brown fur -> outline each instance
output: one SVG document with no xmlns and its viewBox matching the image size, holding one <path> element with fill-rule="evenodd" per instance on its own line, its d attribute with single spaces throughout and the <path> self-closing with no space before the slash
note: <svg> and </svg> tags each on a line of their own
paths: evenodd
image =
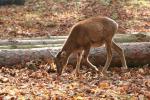
<svg viewBox="0 0 150 100">
<path fill-rule="evenodd" d="M 89 51 L 91 47 L 98 47 L 103 45 L 104 44 L 105 44 L 107 52 L 107 59 L 105 65 L 103 69 L 103 72 L 106 72 L 110 64 L 112 57 L 112 52 L 111 48 L 112 48 L 120 55 L 123 67 L 127 69 L 126 61 L 125 59 L 123 50 L 117 45 L 115 43 L 112 39 L 118 28 L 118 24 L 113 20 L 107 17 L 106 17 L 96 16 L 98 17 L 93 17 L 79 22 L 72 27 L 70 34 L 62 49 L 58 54 L 55 59 L 55 61 L 57 68 L 57 73 L 60 75 L 62 72 L 63 67 L 67 62 L 68 58 L 72 52 L 78 52 L 76 70 L 76 74 L 80 73 L 79 72 L 81 59 L 82 59 L 82 56 L 84 56 L 84 61 L 87 65 L 92 67 L 93 68 L 97 71 L 98 71 L 97 67 L 90 63 L 88 59 L 88 57 Z"/>
</svg>

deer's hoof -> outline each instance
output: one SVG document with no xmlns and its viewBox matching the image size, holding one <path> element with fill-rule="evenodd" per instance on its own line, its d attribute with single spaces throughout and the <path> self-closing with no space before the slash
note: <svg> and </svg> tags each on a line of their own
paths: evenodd
<svg viewBox="0 0 150 100">
<path fill-rule="evenodd" d="M 95 66 L 94 68 L 96 72 L 99 72 L 99 69 Z"/>
<path fill-rule="evenodd" d="M 123 72 L 127 72 L 128 70 L 128 68 L 126 67 L 121 67 L 121 71 Z"/>
<path fill-rule="evenodd" d="M 77 77 L 78 77 L 82 74 L 80 72 L 76 72 L 75 75 Z"/>
<path fill-rule="evenodd" d="M 73 77 L 74 76 L 79 77 L 81 74 L 79 71 L 75 70 L 72 72 Z"/>
<path fill-rule="evenodd" d="M 112 73 L 109 71 L 108 71 L 103 70 L 100 74 L 102 76 L 108 76 Z"/>
</svg>

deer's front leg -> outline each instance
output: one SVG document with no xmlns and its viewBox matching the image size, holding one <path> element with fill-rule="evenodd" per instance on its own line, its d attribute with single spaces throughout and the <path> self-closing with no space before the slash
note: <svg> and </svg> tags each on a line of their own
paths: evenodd
<svg viewBox="0 0 150 100">
<path fill-rule="evenodd" d="M 97 72 L 99 71 L 97 67 L 90 62 L 88 58 L 89 54 L 90 48 L 86 48 L 84 52 L 84 61 L 85 65 L 86 65 L 92 68 Z"/>
<path fill-rule="evenodd" d="M 107 59 L 103 69 L 102 72 L 102 74 L 106 73 L 110 65 L 112 58 L 112 53 L 111 46 L 112 48 L 111 42 L 106 42 L 105 46 L 106 46 L 107 55 Z"/>
<path fill-rule="evenodd" d="M 79 76 L 80 72 L 80 66 L 82 58 L 82 56 L 84 52 L 85 51 L 80 51 L 82 52 L 77 53 L 77 62 L 75 71 L 77 76 Z"/>
</svg>

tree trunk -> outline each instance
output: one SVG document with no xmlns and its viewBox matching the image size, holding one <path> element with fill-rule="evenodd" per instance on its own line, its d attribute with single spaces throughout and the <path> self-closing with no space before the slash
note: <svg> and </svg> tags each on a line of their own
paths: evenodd
<svg viewBox="0 0 150 100">
<path fill-rule="evenodd" d="M 48 59 L 52 60 L 56 54 L 57 54 L 60 49 L 60 48 L 38 48 L 34 49 L 15 49 L 9 50 L 11 49 L 5 50 L 0 50 L 0 65 L 2 66 L 9 65 L 13 65 L 22 63 L 23 64 L 29 61 L 39 59 Z M 119 44 L 123 49 L 125 52 L 125 54 L 128 66 L 138 66 L 146 64 L 150 64 L 150 42 L 143 42 L 141 43 L 127 43 Z M 103 46 L 99 48 L 95 48 L 91 49 L 89 58 L 92 63 L 97 66 L 101 65 L 105 65 L 104 64 L 106 60 L 106 52 L 104 46 Z M 113 57 L 112 61 L 111 66 L 121 66 L 121 64 L 120 59 L 118 55 L 114 50 L 113 53 Z M 74 65 L 76 62 L 76 56 L 74 55 L 73 54 L 70 58 L 69 63 Z"/>
</svg>

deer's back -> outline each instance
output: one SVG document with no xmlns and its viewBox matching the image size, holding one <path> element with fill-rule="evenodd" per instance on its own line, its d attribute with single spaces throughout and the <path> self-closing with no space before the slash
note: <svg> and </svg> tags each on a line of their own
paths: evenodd
<svg viewBox="0 0 150 100">
<path fill-rule="evenodd" d="M 90 45 L 101 45 L 106 41 L 112 39 L 112 38 L 117 30 L 118 26 L 116 22 L 109 18 L 105 17 L 100 17 L 100 16 L 98 17 L 94 17 L 81 21 L 75 25 L 74 25 L 72 29 L 69 37 L 70 37 L 75 41 L 77 42 L 75 43 L 79 43 L 77 44 L 83 46 Z"/>
</svg>

